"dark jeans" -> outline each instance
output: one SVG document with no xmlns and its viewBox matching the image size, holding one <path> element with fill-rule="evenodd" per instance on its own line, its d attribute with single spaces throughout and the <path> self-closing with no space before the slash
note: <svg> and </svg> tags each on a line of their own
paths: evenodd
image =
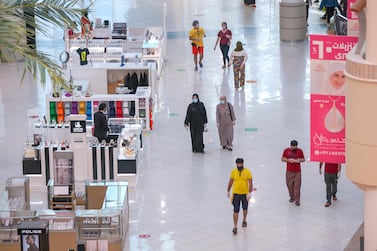
<svg viewBox="0 0 377 251">
<path fill-rule="evenodd" d="M 326 7 L 326 15 L 327 23 L 330 24 L 330 20 L 331 18 L 334 14 L 335 7 Z"/>
<path fill-rule="evenodd" d="M 220 48 L 223 56 L 223 60 L 224 66 L 226 65 L 226 61 L 228 61 L 229 64 L 229 58 L 228 54 L 229 50 L 229 45 L 225 44 L 220 44 Z"/>
<path fill-rule="evenodd" d="M 336 195 L 337 191 L 337 182 L 338 178 L 337 177 L 337 173 L 326 173 L 324 174 L 324 178 L 326 185 L 326 196 L 327 202 L 331 203 L 331 197 Z"/>
</svg>

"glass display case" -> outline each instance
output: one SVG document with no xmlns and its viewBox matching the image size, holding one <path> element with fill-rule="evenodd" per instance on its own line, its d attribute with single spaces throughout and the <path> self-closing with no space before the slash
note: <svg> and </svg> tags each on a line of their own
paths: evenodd
<svg viewBox="0 0 377 251">
<path fill-rule="evenodd" d="M 6 248 L 8 246 L 6 245 L 17 244 L 19 248 L 20 238 L 17 232 L 17 228 L 20 223 L 26 221 L 30 221 L 35 220 L 35 211 L 19 210 L 12 210 L 6 207 L 8 203 L 5 196 L 2 196 L 0 203 L 0 250 L 10 250 L 10 247 Z"/>
<path fill-rule="evenodd" d="M 139 157 L 141 146 L 140 140 L 141 138 L 141 131 L 140 127 L 134 127 L 128 126 L 123 128 L 118 140 L 118 173 L 127 174 L 136 174 L 139 162 L 140 156 Z"/>
<path fill-rule="evenodd" d="M 23 150 L 23 157 L 22 161 L 23 169 L 23 173 L 24 175 L 37 174 L 41 174 L 42 172 L 41 167 L 40 150 L 39 146 L 41 139 L 41 135 L 39 134 L 34 134 L 34 139 L 35 143 L 31 144 L 25 144 Z"/>
<path fill-rule="evenodd" d="M 14 210 L 29 210 L 30 208 L 30 187 L 29 178 L 24 176 L 21 177 L 12 177 L 7 179 L 6 184 L 6 192 L 2 195 L 6 197 L 2 198 L 5 200 L 6 199 L 8 203 L 5 207 Z"/>
<path fill-rule="evenodd" d="M 78 230 L 78 244 L 87 244 L 88 241 L 95 240 L 107 240 L 110 247 L 111 243 L 118 243 L 121 247 L 127 233 L 129 216 L 128 195 L 128 182 L 102 181 L 91 181 L 86 184 L 87 197 L 88 201 L 92 199 L 96 200 L 100 197 L 102 206 L 100 209 L 76 210 L 76 222 Z M 96 188 L 105 188 L 104 193 L 96 194 L 99 190 Z"/>
</svg>

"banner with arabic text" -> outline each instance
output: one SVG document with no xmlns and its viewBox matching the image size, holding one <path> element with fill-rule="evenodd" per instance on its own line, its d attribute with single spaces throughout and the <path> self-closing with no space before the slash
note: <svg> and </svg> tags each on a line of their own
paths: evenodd
<svg viewBox="0 0 377 251">
<path fill-rule="evenodd" d="M 310 131 L 310 157 L 311 161 L 318 161 L 336 163 L 345 163 L 345 72 L 344 74 L 346 54 L 353 48 L 357 41 L 357 37 L 322 35 L 310 35 L 310 42 L 311 74 L 310 79 L 311 103 L 310 110 L 311 114 Z"/>
</svg>

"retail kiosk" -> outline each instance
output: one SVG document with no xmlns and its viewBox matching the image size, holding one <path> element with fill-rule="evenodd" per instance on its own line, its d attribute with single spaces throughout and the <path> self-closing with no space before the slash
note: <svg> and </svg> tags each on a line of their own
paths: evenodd
<svg viewBox="0 0 377 251">
<path fill-rule="evenodd" d="M 77 187 L 84 185 L 85 189 L 84 204 L 73 210 L 59 210 L 45 209 L 43 210 L 23 209 L 28 207 L 22 203 L 18 203 L 16 207 L 13 201 L 16 198 L 10 198 L 7 191 L 4 192 L 0 202 L 0 250 L 15 251 L 27 251 L 31 242 L 36 244 L 41 251 L 47 251 L 51 250 L 55 251 L 80 250 L 93 251 L 98 250 L 121 251 L 124 245 L 128 229 L 129 216 L 128 193 L 128 182 L 104 181 L 87 181 L 83 184 L 76 184 Z M 17 183 L 25 191 L 30 189 L 28 186 L 27 177 L 18 177 L 8 179 L 7 184 L 12 184 Z M 17 201 L 25 201 L 25 204 L 30 204 L 30 201 L 26 201 L 25 194 L 20 193 Z M 53 197 L 50 193 L 54 193 L 52 185 L 49 189 L 49 200 Z M 33 239 L 33 241 L 28 241 L 28 239 Z"/>
</svg>

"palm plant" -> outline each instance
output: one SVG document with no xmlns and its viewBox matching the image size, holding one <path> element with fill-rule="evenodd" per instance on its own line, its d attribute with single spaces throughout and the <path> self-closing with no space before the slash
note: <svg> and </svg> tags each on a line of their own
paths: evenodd
<svg viewBox="0 0 377 251">
<path fill-rule="evenodd" d="M 79 0 L 0 0 L 0 62 L 16 63 L 20 58 L 24 61 L 21 82 L 22 82 L 27 72 L 31 73 L 34 79 L 45 86 L 47 74 L 55 91 L 56 90 L 69 87 L 60 66 L 53 61 L 48 54 L 38 51 L 32 44 L 26 43 L 33 40 L 36 32 L 40 32 L 41 34 L 48 35 L 49 30 L 55 25 L 59 27 L 69 26 L 74 27 L 80 20 L 83 9 L 77 7 Z"/>
</svg>

